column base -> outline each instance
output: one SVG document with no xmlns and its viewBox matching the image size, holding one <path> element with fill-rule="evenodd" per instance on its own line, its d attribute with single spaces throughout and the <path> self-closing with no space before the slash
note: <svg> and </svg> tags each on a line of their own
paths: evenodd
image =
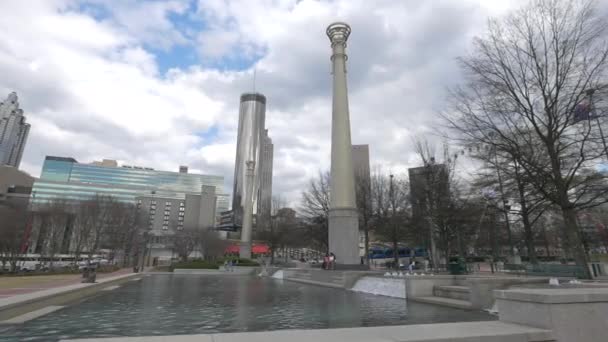
<svg viewBox="0 0 608 342">
<path fill-rule="evenodd" d="M 359 242 L 359 230 L 358 225 L 359 216 L 356 208 L 333 208 L 329 210 L 329 252 L 336 254 L 336 263 L 344 265 L 361 265 Z"/>
<path fill-rule="evenodd" d="M 240 258 L 251 259 L 251 242 L 241 242 L 239 250 L 239 256 Z"/>
</svg>

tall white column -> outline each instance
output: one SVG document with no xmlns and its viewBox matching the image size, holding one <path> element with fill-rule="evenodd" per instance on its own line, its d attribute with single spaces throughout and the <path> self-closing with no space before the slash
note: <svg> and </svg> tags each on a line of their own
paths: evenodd
<svg viewBox="0 0 608 342">
<path fill-rule="evenodd" d="M 346 64 L 347 56 L 345 52 L 346 43 L 351 31 L 350 26 L 345 23 L 338 22 L 329 25 L 326 32 L 330 40 L 332 49 L 333 81 L 332 130 L 331 173 L 331 191 L 329 221 L 329 248 L 336 256 L 337 264 L 360 264 L 359 244 L 358 213 L 356 207 L 354 171 L 353 167 L 348 98 L 346 76 Z"/>
<path fill-rule="evenodd" d="M 244 208 L 242 229 L 241 234 L 240 257 L 249 259 L 251 258 L 252 238 L 253 205 L 252 196 L 254 176 L 255 162 L 253 161 L 246 161 L 246 171 L 245 204 Z"/>
</svg>

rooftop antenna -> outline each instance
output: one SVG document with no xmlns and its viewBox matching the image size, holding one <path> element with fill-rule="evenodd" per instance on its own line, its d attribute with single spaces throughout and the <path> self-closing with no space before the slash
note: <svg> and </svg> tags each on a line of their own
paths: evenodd
<svg viewBox="0 0 608 342">
<path fill-rule="evenodd" d="M 257 70 L 257 66 L 254 66 L 253 75 L 253 92 L 255 95 L 256 91 L 256 78 Z"/>
</svg>

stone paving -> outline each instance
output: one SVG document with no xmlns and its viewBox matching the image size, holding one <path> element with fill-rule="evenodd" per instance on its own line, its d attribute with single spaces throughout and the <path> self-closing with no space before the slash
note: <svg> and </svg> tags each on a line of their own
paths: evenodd
<svg viewBox="0 0 608 342">
<path fill-rule="evenodd" d="M 17 295 L 31 293 L 74 284 L 80 283 L 82 278 L 81 274 L 63 274 L 61 275 L 48 275 L 26 276 L 4 276 L 0 277 L 0 299 L 7 298 Z M 101 279 L 129 273 L 132 273 L 132 269 L 125 268 L 115 272 L 109 273 L 98 273 L 96 278 Z"/>
</svg>

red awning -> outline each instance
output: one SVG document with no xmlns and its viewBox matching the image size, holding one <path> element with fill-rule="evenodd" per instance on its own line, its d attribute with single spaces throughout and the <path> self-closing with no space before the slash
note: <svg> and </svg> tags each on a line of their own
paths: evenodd
<svg viewBox="0 0 608 342">
<path fill-rule="evenodd" d="M 227 247 L 226 246 L 225 252 L 226 254 L 231 253 L 229 254 L 235 253 L 239 253 L 239 246 L 237 245 L 231 245 Z"/>
<path fill-rule="evenodd" d="M 266 254 L 270 253 L 270 250 L 268 246 L 264 244 L 254 244 L 252 247 L 252 253 L 255 254 Z M 240 246 L 236 244 L 228 246 L 225 250 L 225 254 L 238 254 L 240 250 Z"/>
<path fill-rule="evenodd" d="M 253 245 L 252 248 L 252 253 L 257 254 L 266 254 L 270 252 L 269 247 L 266 245 Z"/>
</svg>

